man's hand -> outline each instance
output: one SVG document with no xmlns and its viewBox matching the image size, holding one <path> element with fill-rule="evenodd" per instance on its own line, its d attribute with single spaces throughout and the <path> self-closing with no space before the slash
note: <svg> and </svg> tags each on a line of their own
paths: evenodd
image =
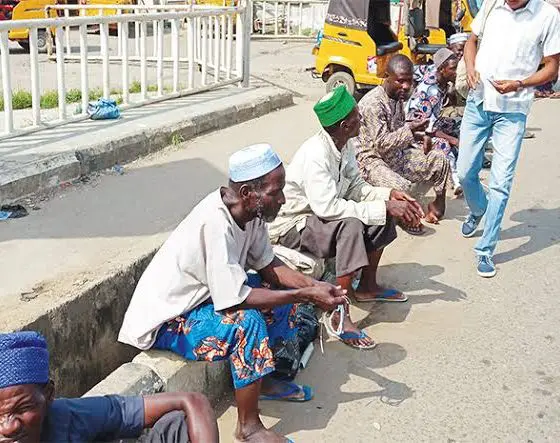
<svg viewBox="0 0 560 443">
<path fill-rule="evenodd" d="M 393 189 L 390 194 L 390 200 L 397 201 L 403 201 L 408 202 L 414 207 L 415 211 L 419 214 L 420 218 L 424 218 L 424 213 L 422 208 L 418 202 L 411 196 L 405 192 L 400 191 Z"/>
<path fill-rule="evenodd" d="M 391 200 L 386 203 L 387 211 L 389 214 L 396 218 L 401 219 L 408 225 L 413 226 L 417 226 L 421 223 L 421 219 L 424 215 L 423 211 L 417 202 L 404 201 L 398 200 Z"/>
<path fill-rule="evenodd" d="M 317 282 L 314 286 L 307 288 L 299 289 L 300 296 L 303 301 L 311 303 L 323 310 L 329 312 L 334 310 L 339 305 L 345 303 L 345 298 L 347 291 L 343 290 L 341 287 L 332 285 L 326 282 Z"/>
<path fill-rule="evenodd" d="M 522 82 L 518 80 L 494 80 L 496 81 L 491 81 L 491 83 L 497 91 L 501 94 L 506 94 L 512 92 L 516 92 L 522 88 Z"/>
<path fill-rule="evenodd" d="M 431 151 L 433 146 L 432 137 L 428 135 L 424 135 L 422 139 L 422 145 L 424 154 L 427 155 Z"/>
<path fill-rule="evenodd" d="M 409 127 L 413 133 L 418 132 L 424 131 L 428 126 L 429 122 L 429 119 L 419 119 L 415 120 L 409 121 L 407 123 Z"/>
<path fill-rule="evenodd" d="M 480 81 L 480 75 L 474 68 L 474 67 L 471 68 L 467 67 L 467 82 L 470 88 L 472 89 L 476 89 Z"/>
</svg>

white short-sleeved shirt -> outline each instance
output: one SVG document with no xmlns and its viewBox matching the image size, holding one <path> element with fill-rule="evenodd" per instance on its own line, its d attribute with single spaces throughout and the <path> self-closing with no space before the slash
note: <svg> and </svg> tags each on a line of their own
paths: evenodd
<svg viewBox="0 0 560 443">
<path fill-rule="evenodd" d="M 249 295 L 251 288 L 246 285 L 246 269 L 261 270 L 273 261 L 274 255 L 268 236 L 266 224 L 259 218 L 247 223 L 244 230 L 237 225 L 222 200 L 220 190 L 216 190 L 200 202 L 175 230 L 156 254 L 142 276 L 136 288 L 125 316 L 118 340 L 141 349 L 149 349 L 154 343 L 158 329 L 166 322 L 192 309 L 211 298 L 217 312 L 241 304 Z"/>
<path fill-rule="evenodd" d="M 490 84 L 490 80 L 523 80 L 535 73 L 543 57 L 560 54 L 560 16 L 554 7 L 542 0 L 530 0 L 524 8 L 513 11 L 504 0 L 497 0 L 496 6 L 489 14 L 482 33 L 483 34 L 474 67 L 480 74 L 482 80 L 477 90 L 471 92 L 476 101 L 483 101 L 485 111 L 505 113 L 514 112 L 528 114 L 534 97 L 533 88 L 523 88 L 519 91 L 502 95 Z M 478 14 L 472 24 L 472 31 L 477 35 L 481 34 L 482 14 Z"/>
</svg>

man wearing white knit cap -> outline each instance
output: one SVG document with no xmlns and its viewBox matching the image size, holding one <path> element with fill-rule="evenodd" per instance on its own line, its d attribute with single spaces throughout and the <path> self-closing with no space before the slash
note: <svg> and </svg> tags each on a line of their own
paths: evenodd
<svg viewBox="0 0 560 443">
<path fill-rule="evenodd" d="M 278 341 L 291 338 L 297 333 L 294 317 L 296 303 L 309 302 L 330 311 L 344 302 L 345 292 L 334 286 L 314 280 L 290 269 L 274 256 L 265 223 L 274 220 L 284 202 L 285 172 L 281 160 L 268 144 L 258 144 L 234 153 L 229 162 L 229 186 L 219 188 L 200 202 L 176 229 L 155 256 L 138 283 L 119 334 L 119 341 L 143 349 L 155 348 L 169 350 L 190 360 L 211 361 L 229 359 L 238 409 L 238 424 L 235 433 L 235 441 L 286 442 L 285 438 L 265 429 L 259 417 L 258 399 L 306 401 L 313 397 L 311 387 L 273 380 L 270 376 L 275 370 L 273 348 Z M 261 288 L 260 278 L 275 287 L 292 288 L 288 290 L 272 290 Z M 248 269 L 256 270 L 259 275 L 247 276 Z"/>
</svg>

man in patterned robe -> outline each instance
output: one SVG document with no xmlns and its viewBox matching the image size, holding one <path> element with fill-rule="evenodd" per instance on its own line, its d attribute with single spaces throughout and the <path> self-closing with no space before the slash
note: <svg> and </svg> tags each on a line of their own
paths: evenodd
<svg viewBox="0 0 560 443">
<path fill-rule="evenodd" d="M 413 66 L 411 61 L 403 55 L 396 55 L 389 61 L 387 68 L 388 76 L 383 85 L 369 92 L 358 104 L 363 119 L 357 145 L 357 158 L 363 178 L 374 186 L 388 187 L 409 193 L 413 185 L 419 183 L 428 183 L 433 187 L 436 194 L 435 200 L 429 204 L 425 220 L 431 223 L 437 223 L 444 214 L 446 190 L 451 178 L 449 161 L 441 150 L 431 150 L 431 137 L 425 133 L 429 123 L 429 119 L 406 121 L 403 103 L 409 98 L 413 82 Z M 400 225 L 411 234 L 423 233 L 420 227 Z M 414 146 L 414 142 L 421 142 L 421 147 Z"/>
</svg>

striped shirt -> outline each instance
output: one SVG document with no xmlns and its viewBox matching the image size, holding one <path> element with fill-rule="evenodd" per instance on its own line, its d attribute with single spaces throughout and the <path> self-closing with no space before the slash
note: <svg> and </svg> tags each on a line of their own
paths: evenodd
<svg viewBox="0 0 560 443">
<path fill-rule="evenodd" d="M 477 89 L 470 92 L 477 105 L 482 102 L 485 111 L 504 113 L 519 113 L 528 114 L 534 97 L 534 88 L 526 88 L 503 95 L 497 92 L 490 82 L 492 80 L 524 80 L 536 72 L 543 57 L 560 54 L 560 16 L 554 7 L 542 0 L 530 0 L 524 8 L 513 11 L 504 0 L 498 0 L 496 6 L 489 14 L 486 22 L 475 62 L 475 69 L 480 73 L 481 81 Z M 482 18 L 480 13 L 472 23 L 472 30 L 476 35 L 480 35 Z"/>
</svg>

